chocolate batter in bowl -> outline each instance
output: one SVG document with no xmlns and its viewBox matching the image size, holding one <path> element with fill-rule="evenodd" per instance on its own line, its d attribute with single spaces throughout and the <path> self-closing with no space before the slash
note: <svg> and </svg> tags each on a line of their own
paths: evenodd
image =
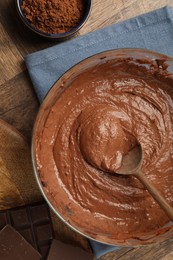
<svg viewBox="0 0 173 260">
<path fill-rule="evenodd" d="M 173 206 L 173 58 L 146 50 L 138 49 L 120 49 L 105 52 L 95 55 L 81 62 L 69 70 L 55 83 L 42 104 L 36 122 L 33 137 L 32 154 L 36 177 L 43 194 L 51 207 L 59 217 L 73 229 L 88 237 L 107 244 L 135 246 L 162 241 L 173 236 L 173 224 L 139 181 L 134 176 L 121 176 L 114 173 L 121 165 L 123 155 L 127 154 L 138 142 L 142 145 L 144 159 L 143 161 L 142 170 L 149 180 L 162 194 L 169 204 Z"/>
</svg>

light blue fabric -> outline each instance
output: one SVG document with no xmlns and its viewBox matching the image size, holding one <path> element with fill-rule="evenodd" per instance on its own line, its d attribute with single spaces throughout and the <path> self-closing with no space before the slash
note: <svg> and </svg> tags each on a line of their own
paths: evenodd
<svg viewBox="0 0 173 260">
<path fill-rule="evenodd" d="M 154 11 L 128 20 L 88 34 L 80 37 L 75 38 L 59 44 L 47 49 L 28 55 L 25 60 L 35 91 L 41 103 L 46 94 L 56 80 L 66 71 L 72 66 L 85 58 L 102 51 L 119 48 L 143 48 L 153 50 L 173 57 L 173 8 L 165 7 Z M 91 240 L 91 245 L 97 258 L 110 251 L 118 249 L 120 248 L 105 245 L 92 241 Z"/>
<path fill-rule="evenodd" d="M 32 82 L 35 88 L 39 100 L 42 101 L 47 92 L 56 80 L 69 68 L 83 59 L 101 51 L 119 48 L 131 48 L 129 47 L 144 48 L 160 52 L 172 56 L 173 54 L 173 9 L 166 7 L 137 17 L 118 24 L 113 25 L 97 31 L 88 34 L 56 45 L 47 49 L 31 54 L 26 57 L 26 62 Z"/>
<path fill-rule="evenodd" d="M 118 246 L 114 246 L 108 245 L 101 243 L 91 240 L 89 240 L 89 242 L 92 248 L 93 252 L 96 257 L 96 259 L 97 259 L 105 254 L 113 251 L 118 250 L 122 247 Z"/>
</svg>

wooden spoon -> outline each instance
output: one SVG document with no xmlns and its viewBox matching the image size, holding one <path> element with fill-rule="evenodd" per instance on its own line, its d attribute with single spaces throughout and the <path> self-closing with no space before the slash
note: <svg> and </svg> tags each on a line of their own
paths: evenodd
<svg viewBox="0 0 173 260">
<path fill-rule="evenodd" d="M 133 149 L 126 155 L 123 158 L 122 166 L 116 171 L 117 174 L 126 175 L 131 175 L 136 177 L 145 187 L 154 199 L 160 206 L 164 211 L 169 218 L 173 221 L 173 209 L 167 202 L 160 192 L 152 185 L 143 173 L 142 174 L 141 168 L 143 161 L 143 153 L 141 145 L 140 144 Z"/>
</svg>

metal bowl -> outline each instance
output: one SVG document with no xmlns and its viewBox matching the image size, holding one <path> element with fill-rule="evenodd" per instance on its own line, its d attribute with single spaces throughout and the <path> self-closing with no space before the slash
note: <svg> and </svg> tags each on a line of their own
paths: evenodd
<svg viewBox="0 0 173 260">
<path fill-rule="evenodd" d="M 105 234 L 102 232 L 93 230 L 91 226 L 87 230 L 82 228 L 82 224 L 77 226 L 73 222 L 70 218 L 60 214 L 59 207 L 62 207 L 63 201 L 56 202 L 51 195 L 51 187 L 45 187 L 44 182 L 42 182 L 41 177 L 36 164 L 36 159 L 37 155 L 35 149 L 37 141 L 40 137 L 40 134 L 44 128 L 45 123 L 48 117 L 52 107 L 61 94 L 70 84 L 77 76 L 87 69 L 107 61 L 115 60 L 121 58 L 132 58 L 137 60 L 141 60 L 144 66 L 148 66 L 147 61 L 164 60 L 168 67 L 167 70 L 173 79 L 173 58 L 164 55 L 159 53 L 142 49 L 118 49 L 114 50 L 107 51 L 97 54 L 82 61 L 68 70 L 65 74 L 61 76 L 58 80 L 53 86 L 47 95 L 41 106 L 36 120 L 33 134 L 32 145 L 32 158 L 35 175 L 37 182 L 42 193 L 47 202 L 52 209 L 59 218 L 70 227 L 77 232 L 91 239 L 104 243 L 113 245 L 130 246 L 138 246 L 150 244 L 163 241 L 173 236 L 173 223 L 170 221 L 164 226 L 160 228 L 156 231 L 152 231 L 144 235 L 139 238 L 135 238 L 131 239 L 121 240 L 115 237 L 113 238 L 108 235 L 110 234 Z"/>
<path fill-rule="evenodd" d="M 23 13 L 22 8 L 21 8 L 23 0 L 16 0 L 16 5 L 19 16 L 21 20 L 27 28 L 37 35 L 42 37 L 46 39 L 53 40 L 58 40 L 60 41 L 65 40 L 72 37 L 73 36 L 82 28 L 88 19 L 89 18 L 92 6 L 92 0 L 83 0 L 84 2 L 85 7 L 84 8 L 84 13 L 82 19 L 78 25 L 70 30 L 70 31 L 63 33 L 56 34 L 52 34 L 46 33 L 40 30 L 39 30 L 35 27 L 28 21 Z"/>
</svg>

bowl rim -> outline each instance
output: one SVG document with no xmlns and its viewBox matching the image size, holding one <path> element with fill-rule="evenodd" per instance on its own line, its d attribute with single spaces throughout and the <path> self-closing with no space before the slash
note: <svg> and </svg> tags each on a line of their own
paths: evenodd
<svg viewBox="0 0 173 260">
<path fill-rule="evenodd" d="M 21 7 L 21 3 L 24 1 L 22 0 L 15 0 L 17 11 L 19 15 L 20 18 L 26 27 L 39 36 L 49 39 L 62 39 L 68 38 L 74 35 L 75 34 L 84 26 L 88 19 L 91 13 L 92 7 L 92 1 L 94 0 L 87 0 L 87 7 L 79 24 L 71 29 L 70 31 L 64 33 L 52 34 L 44 32 L 40 30 L 35 27 L 28 21 L 23 13 Z"/>
<path fill-rule="evenodd" d="M 163 235 L 161 232 L 161 238 L 156 241 L 150 242 L 150 238 L 149 240 L 143 240 L 137 239 L 139 240 L 136 240 L 141 242 L 137 244 L 133 244 L 133 241 L 129 243 L 130 239 L 125 244 L 125 240 L 124 239 L 122 244 L 122 242 L 118 243 L 113 243 L 101 240 L 102 239 L 95 238 L 83 232 L 75 227 L 64 218 L 57 210 L 51 202 L 46 194 L 46 193 L 39 177 L 39 174 L 37 170 L 35 158 L 35 146 L 34 144 L 37 127 L 39 119 L 41 116 L 44 106 L 46 106 L 47 99 L 49 98 L 50 93 L 56 89 L 56 84 L 57 86 L 58 81 L 63 80 L 63 79 L 70 71 L 75 69 L 75 68 L 84 65 L 82 64 L 93 58 L 98 58 L 103 59 L 106 54 L 109 54 L 119 52 L 127 53 L 130 52 L 132 53 L 139 52 L 143 55 L 145 54 L 157 56 L 155 57 L 161 57 L 167 61 L 170 61 L 173 65 L 173 57 L 154 51 L 146 49 L 138 48 L 118 48 L 116 49 L 112 49 L 100 52 L 99 52 L 84 59 L 80 61 L 71 67 L 64 73 L 60 76 L 50 88 L 41 104 L 38 112 L 36 118 L 34 125 L 32 134 L 31 149 L 31 155 L 32 163 L 34 171 L 34 175 L 37 183 L 44 198 L 50 207 L 57 217 L 61 219 L 64 223 L 74 231 L 83 236 L 87 238 L 95 241 L 101 243 L 113 246 L 132 247 L 136 248 L 135 247 L 151 245 L 155 245 L 162 242 L 167 240 L 171 238 L 169 237 L 163 237 Z M 167 231 L 166 230 L 165 235 L 167 232 L 169 233 L 173 231 L 173 226 Z M 173 222 L 169 221 L 163 228 L 162 226 L 163 230 L 168 224 Z M 154 238 L 160 236 L 155 234 Z M 173 75 L 173 72 L 170 74 Z M 171 235 L 172 237 L 172 232 Z"/>
</svg>

